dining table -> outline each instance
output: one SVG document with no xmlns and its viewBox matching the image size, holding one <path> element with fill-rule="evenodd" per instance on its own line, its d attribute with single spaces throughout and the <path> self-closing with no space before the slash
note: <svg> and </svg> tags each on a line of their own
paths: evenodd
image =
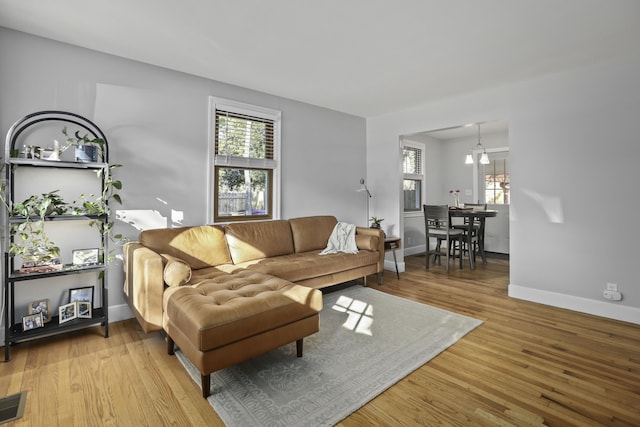
<svg viewBox="0 0 640 427">
<path fill-rule="evenodd" d="M 468 248 L 470 252 L 470 265 L 471 269 L 475 269 L 475 258 L 472 250 L 472 240 L 474 223 L 478 224 L 477 234 L 478 246 L 483 265 L 487 263 L 484 248 L 485 226 L 486 218 L 495 217 L 497 216 L 498 212 L 497 210 L 479 210 L 475 208 L 455 207 L 449 207 L 449 214 L 450 218 L 456 217 L 461 218 L 465 218 L 468 225 L 466 232 Z"/>
</svg>

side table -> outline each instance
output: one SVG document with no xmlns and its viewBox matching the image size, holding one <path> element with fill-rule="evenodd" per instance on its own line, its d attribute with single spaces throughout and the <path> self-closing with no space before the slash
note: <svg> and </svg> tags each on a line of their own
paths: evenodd
<svg viewBox="0 0 640 427">
<path fill-rule="evenodd" d="M 384 248 L 385 252 L 393 251 L 394 260 L 397 277 L 400 280 L 396 255 L 396 250 L 401 247 L 401 237 L 396 237 L 391 236 L 385 238 L 384 243 Z"/>
</svg>

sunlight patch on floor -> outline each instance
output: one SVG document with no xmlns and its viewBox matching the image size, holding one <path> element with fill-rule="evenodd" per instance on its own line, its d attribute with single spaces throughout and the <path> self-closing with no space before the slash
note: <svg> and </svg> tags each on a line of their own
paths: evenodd
<svg viewBox="0 0 640 427">
<path fill-rule="evenodd" d="M 373 323 L 373 306 L 365 302 L 344 296 L 341 296 L 331 309 L 348 314 L 348 317 L 343 326 L 345 328 L 364 335 L 372 336 L 371 326 Z"/>
</svg>

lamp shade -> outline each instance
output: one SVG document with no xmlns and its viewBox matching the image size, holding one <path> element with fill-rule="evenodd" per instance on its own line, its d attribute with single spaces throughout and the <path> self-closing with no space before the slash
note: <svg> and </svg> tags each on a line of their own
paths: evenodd
<svg viewBox="0 0 640 427">
<path fill-rule="evenodd" d="M 480 158 L 480 164 L 484 164 L 485 165 L 490 163 L 489 158 L 486 152 L 483 152 L 483 153 Z"/>
<path fill-rule="evenodd" d="M 472 164 L 474 163 L 473 156 L 471 154 L 467 154 L 465 160 L 465 164 Z"/>
</svg>

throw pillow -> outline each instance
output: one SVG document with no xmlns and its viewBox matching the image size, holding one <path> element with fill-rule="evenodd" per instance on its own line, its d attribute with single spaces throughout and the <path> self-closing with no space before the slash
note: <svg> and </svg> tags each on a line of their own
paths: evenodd
<svg viewBox="0 0 640 427">
<path fill-rule="evenodd" d="M 190 281 L 192 273 L 191 268 L 187 263 L 180 259 L 167 254 L 162 254 L 162 256 L 166 262 L 163 273 L 163 277 L 166 284 L 171 287 L 184 285 Z"/>
</svg>

